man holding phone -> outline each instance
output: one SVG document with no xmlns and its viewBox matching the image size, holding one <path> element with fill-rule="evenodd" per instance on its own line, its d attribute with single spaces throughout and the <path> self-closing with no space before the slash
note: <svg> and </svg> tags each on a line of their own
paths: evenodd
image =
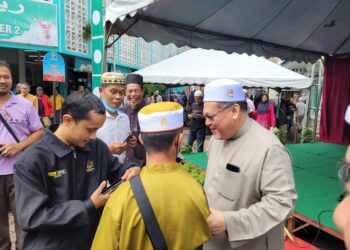
<svg viewBox="0 0 350 250">
<path fill-rule="evenodd" d="M 138 117 L 138 113 L 143 107 L 147 105 L 144 99 L 144 93 L 145 91 L 143 85 L 143 78 L 141 75 L 132 73 L 134 74 L 128 74 L 125 81 L 126 82 L 126 86 L 128 105 L 123 108 L 123 111 L 128 115 L 130 122 L 130 128 L 134 136 L 136 137 L 137 141 L 135 146 L 126 152 L 126 161 L 131 161 L 137 163 L 142 166 L 144 166 L 146 161 L 146 157 L 145 148 L 139 140 L 140 131 L 140 127 Z"/>
<path fill-rule="evenodd" d="M 62 105 L 61 116 L 61 122 L 56 132 L 47 131 L 39 142 L 26 150 L 15 164 L 14 171 L 15 190 L 18 221 L 22 231 L 20 249 L 89 249 L 97 227 L 103 207 L 109 198 L 109 194 L 102 194 L 107 179 L 111 183 L 119 179 L 125 180 L 139 173 L 141 169 L 132 163 L 121 164 L 116 157 L 111 156 L 107 145 L 96 137 L 96 132 L 106 120 L 104 104 L 95 96 L 85 92 L 75 92 L 69 96 Z"/>
<path fill-rule="evenodd" d="M 190 107 L 190 114 L 189 112 L 188 117 L 191 121 L 190 126 L 190 131 L 188 137 L 188 144 L 192 146 L 195 140 L 196 142 L 197 140 L 197 152 L 203 152 L 204 144 L 206 133 L 205 119 L 203 115 L 203 95 L 202 91 L 198 90 L 194 93 L 195 102 L 192 103 Z"/>
<path fill-rule="evenodd" d="M 120 162 L 124 162 L 126 157 L 126 151 L 133 148 L 136 143 L 136 137 L 130 133 L 130 122 L 128 116 L 124 113 L 118 110 L 124 100 L 125 92 L 125 78 L 121 73 L 113 72 L 107 72 L 102 75 L 100 91 L 100 97 L 106 110 L 106 120 L 101 128 L 97 132 L 97 137 L 107 144 L 111 153 L 118 158 Z"/>
</svg>

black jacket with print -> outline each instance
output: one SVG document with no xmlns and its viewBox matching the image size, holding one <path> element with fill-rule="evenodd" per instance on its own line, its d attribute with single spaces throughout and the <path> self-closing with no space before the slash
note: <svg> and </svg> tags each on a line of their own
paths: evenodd
<svg viewBox="0 0 350 250">
<path fill-rule="evenodd" d="M 73 149 L 61 141 L 52 132 L 47 131 L 41 140 L 26 150 L 14 166 L 14 174 L 17 218 L 22 231 L 20 245 L 21 249 L 33 249 L 37 250 L 44 249 L 90 249 L 95 232 L 103 209 L 95 209 L 90 197 L 103 180 L 113 181 L 121 177 L 127 168 L 136 165 L 132 163 L 122 164 L 110 154 L 106 144 L 98 139 L 91 141 L 86 147 Z"/>
</svg>

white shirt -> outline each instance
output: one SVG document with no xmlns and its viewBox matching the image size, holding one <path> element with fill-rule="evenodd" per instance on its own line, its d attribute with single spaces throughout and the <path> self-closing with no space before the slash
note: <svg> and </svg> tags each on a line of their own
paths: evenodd
<svg viewBox="0 0 350 250">
<path fill-rule="evenodd" d="M 101 139 L 103 141 L 108 145 L 112 143 L 113 142 L 118 141 L 122 142 L 128 137 L 130 130 L 130 124 L 128 116 L 120 111 L 118 111 L 118 115 L 114 118 L 110 113 L 106 111 L 106 119 L 103 125 L 100 129 L 97 130 L 97 138 Z M 119 160 L 122 164 L 124 161 L 126 156 L 126 152 L 122 153 L 114 156 L 118 157 Z"/>
<path fill-rule="evenodd" d="M 304 102 L 300 102 L 300 101 L 296 103 L 297 110 L 297 114 L 300 116 L 304 116 L 306 107 L 306 104 Z"/>
<path fill-rule="evenodd" d="M 154 96 L 155 95 L 151 96 L 152 100 L 151 102 L 154 103 L 156 102 L 154 102 L 156 97 L 157 102 L 162 102 L 162 97 L 160 95 Z"/>
<path fill-rule="evenodd" d="M 254 103 L 251 99 L 247 98 L 246 99 L 246 100 L 248 108 L 248 113 L 253 112 L 255 111 L 255 107 Z"/>
</svg>

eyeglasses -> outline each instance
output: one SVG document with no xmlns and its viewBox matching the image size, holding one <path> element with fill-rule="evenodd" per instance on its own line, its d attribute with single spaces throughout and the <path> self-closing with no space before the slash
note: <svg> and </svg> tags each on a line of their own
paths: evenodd
<svg viewBox="0 0 350 250">
<path fill-rule="evenodd" d="M 210 115 L 204 115 L 204 118 L 210 120 L 208 121 L 213 121 L 217 115 L 218 115 L 233 105 L 234 104 L 230 104 L 226 106 L 220 110 L 215 113 L 216 114 Z"/>
</svg>

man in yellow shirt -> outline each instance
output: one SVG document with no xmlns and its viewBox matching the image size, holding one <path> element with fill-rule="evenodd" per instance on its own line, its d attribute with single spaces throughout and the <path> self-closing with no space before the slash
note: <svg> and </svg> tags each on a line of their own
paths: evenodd
<svg viewBox="0 0 350 250">
<path fill-rule="evenodd" d="M 183 109 L 180 104 L 172 102 L 161 102 L 146 106 L 139 111 L 139 118 L 142 142 L 146 151 L 146 166 L 142 169 L 140 177 L 165 241 L 168 248 L 175 250 L 192 250 L 197 249 L 211 237 L 207 223 L 207 218 L 209 214 L 209 209 L 202 186 L 193 179 L 186 171 L 181 169 L 176 159 L 182 139 L 183 115 Z M 144 221 L 139 209 L 129 182 L 124 182 L 113 192 L 106 205 L 91 249 L 151 250 L 153 247 L 147 232 Z"/>
<path fill-rule="evenodd" d="M 56 114 L 55 115 L 55 119 L 54 117 L 56 123 L 60 123 L 60 116 L 62 104 L 63 104 L 64 100 L 63 96 L 59 94 L 59 91 L 57 87 L 55 91 L 56 99 L 56 112 L 53 111 L 55 109 L 53 108 L 52 113 Z M 54 106 L 54 97 L 52 94 L 50 97 L 50 101 L 52 105 L 53 106 Z"/>
<path fill-rule="evenodd" d="M 33 104 L 33 105 L 37 112 L 38 110 L 38 101 L 36 97 L 36 96 L 30 94 L 30 84 L 28 83 L 21 83 L 21 94 L 19 94 L 19 96 L 24 98 L 28 100 L 29 102 Z"/>
</svg>

